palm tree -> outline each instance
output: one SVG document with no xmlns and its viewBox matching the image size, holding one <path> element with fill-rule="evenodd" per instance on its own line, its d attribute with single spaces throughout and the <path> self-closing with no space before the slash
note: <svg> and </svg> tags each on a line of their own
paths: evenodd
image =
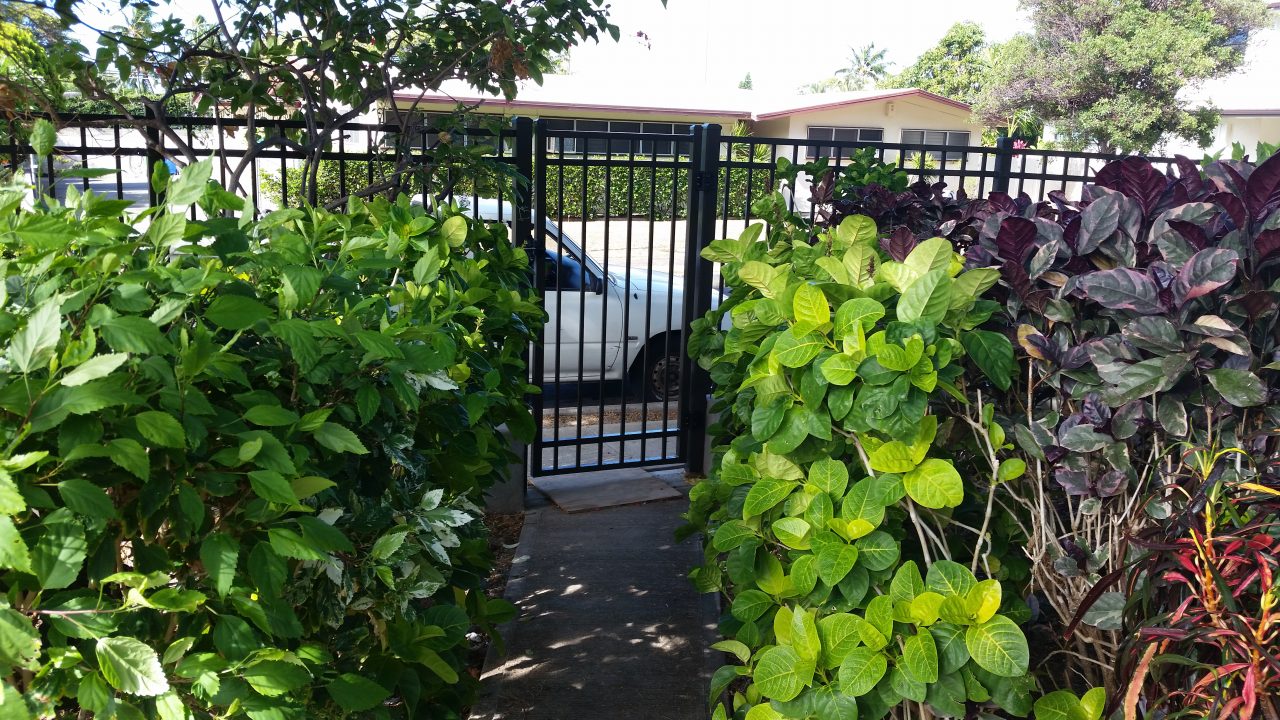
<svg viewBox="0 0 1280 720">
<path fill-rule="evenodd" d="M 851 54 L 848 67 L 838 70 L 836 74 L 844 90 L 860 90 L 869 86 L 873 87 L 887 75 L 889 64 L 885 58 L 887 53 L 886 49 L 876 49 L 874 41 L 858 49 L 850 48 Z"/>
</svg>

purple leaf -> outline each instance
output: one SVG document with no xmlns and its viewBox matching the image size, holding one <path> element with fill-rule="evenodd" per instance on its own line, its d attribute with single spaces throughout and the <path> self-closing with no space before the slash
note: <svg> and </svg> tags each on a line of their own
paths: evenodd
<svg viewBox="0 0 1280 720">
<path fill-rule="evenodd" d="M 1226 161 L 1217 161 L 1205 166 L 1205 173 L 1210 179 L 1220 192 L 1226 192 L 1235 195 L 1243 195 L 1247 186 L 1247 181 L 1241 174 Z"/>
<path fill-rule="evenodd" d="M 1120 205 L 1118 196 L 1107 194 L 1085 207 L 1080 216 L 1079 230 L 1074 245 L 1077 255 L 1088 255 L 1095 250 L 1117 230 L 1120 219 Z"/>
<path fill-rule="evenodd" d="M 1197 252 L 1190 258 L 1179 273 L 1173 285 L 1174 299 L 1179 307 L 1194 299 L 1205 295 L 1229 283 L 1235 276 L 1240 258 L 1235 251 L 1221 248 L 1212 248 Z"/>
<path fill-rule="evenodd" d="M 1205 249 L 1210 243 L 1209 239 L 1201 226 L 1191 222 L 1183 220 L 1169 220 L 1168 225 L 1197 250 Z"/>
<path fill-rule="evenodd" d="M 904 261 L 912 249 L 917 246 L 917 241 L 910 229 L 905 226 L 896 227 L 887 237 L 880 239 L 881 248 L 896 261 L 900 262 Z"/>
<path fill-rule="evenodd" d="M 999 192 L 991 192 L 988 197 L 988 202 L 995 212 L 1015 213 L 1018 209 L 1015 202 L 1007 193 Z"/>
<path fill-rule="evenodd" d="M 1037 235 L 1037 228 L 1034 222 L 1022 217 L 1012 216 L 1005 219 L 1001 224 L 995 241 L 1001 256 L 1005 260 L 1021 264 L 1035 247 L 1035 242 Z"/>
<path fill-rule="evenodd" d="M 1079 284 L 1083 292 L 1090 298 L 1107 308 L 1121 310 L 1127 310 L 1143 314 L 1162 314 L 1166 311 L 1159 300 L 1159 290 L 1155 282 L 1145 274 L 1129 268 L 1118 268 L 1111 270 L 1089 273 L 1080 279 Z"/>
<path fill-rule="evenodd" d="M 1080 496 L 1091 495 L 1087 475 L 1084 471 L 1075 471 L 1064 468 L 1058 468 L 1055 472 L 1054 477 L 1057 483 L 1070 495 Z"/>
<path fill-rule="evenodd" d="M 1267 214 L 1267 210 L 1273 206 L 1280 203 L 1280 153 L 1275 153 L 1267 161 L 1257 166 L 1248 179 L 1245 200 L 1250 211 L 1255 218 L 1261 219 Z"/>
<path fill-rule="evenodd" d="M 1207 197 L 1206 201 L 1220 205 L 1231 219 L 1236 229 L 1244 229 L 1248 227 L 1248 215 L 1246 207 L 1239 197 L 1230 192 L 1218 192 Z"/>
<path fill-rule="evenodd" d="M 1112 413 L 1111 409 L 1102 399 L 1100 393 L 1092 392 L 1086 394 L 1082 401 L 1081 412 L 1082 418 L 1096 428 L 1103 429 L 1110 420 Z"/>
<path fill-rule="evenodd" d="M 1181 183 L 1185 186 L 1189 196 L 1197 199 L 1206 194 L 1207 190 L 1200 171 L 1199 165 L 1182 155 L 1175 155 L 1175 162 L 1179 169 Z"/>
<path fill-rule="evenodd" d="M 1102 168 L 1095 176 L 1095 184 L 1121 193 L 1137 201 L 1145 214 L 1149 215 L 1159 202 L 1164 193 L 1169 181 L 1145 159 L 1137 156 L 1131 156 L 1110 163 Z"/>
<path fill-rule="evenodd" d="M 1096 484 L 1096 494 L 1100 497 L 1106 498 L 1115 496 L 1123 492 L 1127 484 L 1128 478 L 1127 474 L 1121 471 L 1112 470 L 1099 477 Z"/>
<path fill-rule="evenodd" d="M 1261 232 L 1258 236 L 1255 242 L 1255 246 L 1259 254 L 1259 258 L 1265 259 L 1280 249 L 1280 229 L 1273 229 Z"/>
</svg>

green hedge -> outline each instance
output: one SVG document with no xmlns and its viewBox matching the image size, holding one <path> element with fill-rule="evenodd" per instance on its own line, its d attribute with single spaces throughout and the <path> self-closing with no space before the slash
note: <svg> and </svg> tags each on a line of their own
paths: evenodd
<svg viewBox="0 0 1280 720">
<path fill-rule="evenodd" d="M 550 217 L 587 218 L 646 216 L 658 220 L 687 218 L 688 173 L 682 169 L 644 167 L 641 159 L 635 168 L 591 166 L 585 168 L 587 181 L 585 204 L 583 196 L 584 167 L 571 165 L 548 168 L 547 212 Z M 740 168 L 720 170 L 719 195 L 723 203 L 726 178 L 730 181 L 728 203 L 729 217 L 744 217 L 749 183 L 753 200 L 764 198 L 771 192 L 768 170 L 750 172 Z M 338 160 L 325 160 L 320 163 L 318 200 L 321 206 L 342 198 Z M 490 172 L 478 182 L 469 177 L 455 185 L 455 196 L 470 197 L 477 193 L 482 197 L 495 197 L 504 178 Z M 349 193 L 369 185 L 370 161 L 346 161 L 345 166 L 346 189 Z M 262 172 L 260 184 L 264 197 L 279 205 L 282 198 L 279 170 Z M 300 204 L 301 168 L 288 168 L 287 197 L 290 205 Z M 372 161 L 373 183 L 381 182 L 395 170 L 392 161 Z M 409 180 L 411 194 L 421 193 L 422 181 L 418 173 Z M 504 184 L 503 195 L 510 197 L 510 184 Z"/>
<path fill-rule="evenodd" d="M 527 256 L 509 247 L 503 228 L 486 228 L 462 217 L 430 216 L 406 201 L 353 203 L 344 214 L 283 209 L 256 221 L 237 214 L 243 203 L 209 181 L 209 164 L 191 166 L 168 190 L 169 207 L 119 219 L 127 203 L 72 193 L 67 205 L 22 209 L 24 188 L 0 189 L 0 238 L 3 242 L 0 389 L 0 574 L 0 674 L 4 679 L 3 717 L 192 718 L 458 718 L 478 684 L 466 670 L 472 629 L 485 633 L 516 610 L 483 594 L 490 562 L 479 505 L 485 488 L 502 475 L 511 455 L 498 427 L 505 423 L 527 439 L 533 431 L 521 356 L 543 316 L 529 292 Z M 184 219 L 193 202 L 210 218 L 197 224 Z"/>
</svg>

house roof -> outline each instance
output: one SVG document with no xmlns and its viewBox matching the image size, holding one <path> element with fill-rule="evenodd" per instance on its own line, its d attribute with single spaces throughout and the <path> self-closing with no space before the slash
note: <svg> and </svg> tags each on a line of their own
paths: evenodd
<svg viewBox="0 0 1280 720">
<path fill-rule="evenodd" d="M 669 82 L 642 82 L 608 83 L 589 77 L 548 75 L 541 85 L 531 82 L 522 83 L 514 100 L 483 94 L 461 81 L 448 81 L 436 92 L 421 94 L 410 90 L 395 95 L 396 101 L 477 105 L 500 108 L 504 111 L 537 110 L 563 110 L 694 115 L 735 120 L 778 118 L 808 112 L 840 108 L 896 98 L 916 97 L 970 112 L 969 105 L 932 93 L 913 88 L 799 95 L 791 94 L 777 95 L 742 89 L 723 90 L 701 88 Z"/>
<path fill-rule="evenodd" d="M 964 103 L 924 90 L 913 88 L 903 89 L 871 90 L 796 96 L 770 109 L 758 110 L 753 117 L 759 121 L 815 111 L 837 109 L 865 103 L 905 97 L 915 97 L 944 104 L 969 113 L 972 107 Z"/>
</svg>

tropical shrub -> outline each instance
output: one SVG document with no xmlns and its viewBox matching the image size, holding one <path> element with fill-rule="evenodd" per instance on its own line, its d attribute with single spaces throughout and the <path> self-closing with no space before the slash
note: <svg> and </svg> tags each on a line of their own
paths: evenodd
<svg viewBox="0 0 1280 720">
<path fill-rule="evenodd" d="M 1060 684 L 1077 675 L 1109 688 L 1129 706 L 1208 713 L 1214 717 L 1265 717 L 1275 702 L 1275 666 L 1261 649 L 1274 640 L 1269 572 L 1276 537 L 1272 472 L 1276 457 L 1276 284 L 1280 277 L 1280 161 L 1274 156 L 1259 166 L 1235 160 L 1212 161 L 1201 167 L 1180 158 L 1178 175 L 1161 174 L 1142 158 L 1122 159 L 1103 168 L 1078 202 L 1058 194 L 1043 204 L 996 194 L 971 208 L 968 221 L 941 228 L 973 239 L 965 261 L 971 267 L 1000 266 L 1003 313 L 1026 358 L 1012 390 L 994 399 L 1028 466 L 1026 481 L 1005 485 L 1003 497 L 1026 528 L 1033 589 L 1066 634 L 1061 656 L 1085 660 L 1061 665 Z"/>
<path fill-rule="evenodd" d="M 24 207 L 25 188 L 0 190 L 1 338 L 5 349 L 0 371 L 0 576 L 0 665 L 6 718 L 457 718 L 477 685 L 465 668 L 472 630 L 484 633 L 515 610 L 483 594 L 489 559 L 477 502 L 511 455 L 497 427 L 504 423 L 526 438 L 532 429 L 522 355 L 542 316 L 529 293 L 527 257 L 503 233 L 452 213 L 428 214 L 406 200 L 349 204 L 346 213 L 285 209 L 253 221 L 236 198 L 209 181 L 209 164 L 194 164 L 164 190 L 167 206 L 125 216 L 127 203 L 71 190 L 65 203 Z M 193 203 L 204 220 L 185 219 Z"/>
<path fill-rule="evenodd" d="M 715 646 L 736 660 L 715 672 L 710 695 L 716 718 L 878 718 L 894 712 L 964 718 L 972 707 L 1024 716 L 1031 711 L 1032 654 L 1020 625 L 1032 617 L 1020 594 L 1026 572 L 1001 558 L 1015 524 L 999 520 L 993 500 L 998 487 L 1017 480 L 1025 470 L 982 391 L 1010 386 L 1015 361 L 1008 337 L 981 327 L 999 306 L 981 297 L 1000 277 L 994 268 L 968 269 L 946 239 L 930 238 L 897 259 L 881 249 L 874 220 L 854 215 L 814 235 L 777 194 L 756 207 L 769 226 L 753 225 L 738 238 L 713 241 L 702 256 L 720 264 L 730 296 L 695 326 L 690 351 L 715 382 L 718 445 L 713 470 L 690 494 L 690 528 L 706 534 L 706 563 L 692 574 L 701 590 L 723 594 L 726 610 L 720 629 L 729 638 Z M 726 314 L 732 329 L 719 330 Z"/>
</svg>

